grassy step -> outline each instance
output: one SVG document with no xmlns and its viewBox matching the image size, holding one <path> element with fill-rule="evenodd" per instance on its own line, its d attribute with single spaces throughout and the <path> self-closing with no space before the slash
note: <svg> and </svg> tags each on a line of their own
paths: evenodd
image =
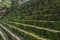
<svg viewBox="0 0 60 40">
<path fill-rule="evenodd" d="M 5 21 L 12 21 L 13 24 L 14 22 L 20 24 L 21 23 L 22 24 L 33 25 L 46 28 L 57 30 L 60 30 L 60 29 L 59 25 L 60 27 L 59 23 L 60 23 L 59 21 L 50 21 L 38 20 L 22 20 L 17 19 L 13 20 L 4 20 Z M 2 21 L 3 21 L 3 20 L 2 20 Z"/>
<path fill-rule="evenodd" d="M 6 25 L 10 25 L 8 24 L 16 26 L 21 29 L 27 30 L 36 34 L 39 35 L 46 37 L 53 39 L 51 36 L 53 36 L 54 33 L 56 35 L 53 37 L 57 39 L 56 36 L 58 36 L 58 33 L 60 33 L 60 31 L 58 31 L 46 28 L 36 26 L 30 25 L 19 23 L 11 22 L 11 21 Z M 6 23 L 5 22 L 5 24 L 6 24 Z M 50 36 L 49 37 L 49 35 L 50 35 Z M 55 40 L 56 39 L 54 39 L 54 40 Z"/>
<path fill-rule="evenodd" d="M 21 40 L 25 40 L 22 37 L 16 34 L 17 33 L 9 29 L 13 29 L 13 28 L 9 28 L 6 25 L 3 26 L 6 27 L 8 30 L 10 30 L 14 35 L 18 36 L 18 38 L 20 38 Z M 10 40 L 18 40 L 12 36 L 12 38 Z M 6 35 L 7 35 L 11 33 L 8 33 L 8 32 L 6 33 L 6 32 L 5 33 L 6 33 Z M 10 36 L 9 39 L 11 36 Z M 4 30 L 3 31 L 4 32 Z M 8 34 L 7 33 L 8 33 Z M 8 36 L 7 36 L 8 37 Z"/>
<path fill-rule="evenodd" d="M 20 38 L 15 35 L 9 30 L 1 24 L 0 25 L 3 29 L 4 29 L 12 36 L 17 40 L 22 40 Z"/>
<path fill-rule="evenodd" d="M 2 31 L 5 33 L 9 40 L 16 40 L 13 36 L 9 35 L 11 34 L 9 33 L 4 29 L 1 27 Z M 4 25 L 4 27 L 5 27 L 5 26 Z"/>
<path fill-rule="evenodd" d="M 3 31 L 0 31 L 0 33 L 4 40 L 9 40 L 9 39 L 6 34 L 7 33 L 3 33 Z"/>
<path fill-rule="evenodd" d="M 1 30 L 0 31 L 1 36 L 3 39 L 4 40 L 12 40 L 11 35 L 10 35 L 7 33 L 6 32 L 3 28 L 0 27 Z M 4 32 L 4 33 L 3 34 L 3 32 Z M 10 36 L 10 37 L 9 38 L 9 36 Z"/>
<path fill-rule="evenodd" d="M 8 25 L 10 27 L 20 31 L 22 34 L 19 34 L 23 36 L 26 35 L 25 37 L 29 38 L 28 39 L 30 38 L 32 39 L 31 40 L 35 39 L 33 40 L 45 40 L 45 39 L 33 34 L 34 33 L 27 32 L 14 26 L 13 26 L 6 24 L 4 25 Z M 3 24 L 4 24 L 4 23 L 3 22 Z M 25 35 L 22 35 L 23 34 Z M 29 37 L 28 36 L 29 34 Z M 33 38 L 31 38 L 31 37 L 32 37 Z M 47 39 L 46 38 L 46 40 L 47 40 Z"/>
<path fill-rule="evenodd" d="M 20 23 L 10 21 L 6 21 L 9 22 L 12 26 L 12 23 L 16 25 L 20 25 L 19 26 L 21 25 L 31 27 L 39 29 L 43 29 L 47 30 L 47 28 L 40 27 L 32 25 L 31 25 Z M 55 32 L 54 30 L 52 31 L 52 28 L 51 30 L 52 32 Z M 59 31 L 56 31 L 56 33 L 57 32 Z M 48 30 L 49 30 L 49 29 L 48 28 Z"/>
</svg>

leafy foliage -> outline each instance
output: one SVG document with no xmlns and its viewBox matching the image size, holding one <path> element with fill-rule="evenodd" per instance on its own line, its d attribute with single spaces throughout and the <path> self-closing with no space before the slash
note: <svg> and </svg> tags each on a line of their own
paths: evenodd
<svg viewBox="0 0 60 40">
<path fill-rule="evenodd" d="M 8 6 L 7 7 L 11 6 L 11 1 L 9 0 L 1 0 L 0 5 L 0 7 Z"/>
</svg>

